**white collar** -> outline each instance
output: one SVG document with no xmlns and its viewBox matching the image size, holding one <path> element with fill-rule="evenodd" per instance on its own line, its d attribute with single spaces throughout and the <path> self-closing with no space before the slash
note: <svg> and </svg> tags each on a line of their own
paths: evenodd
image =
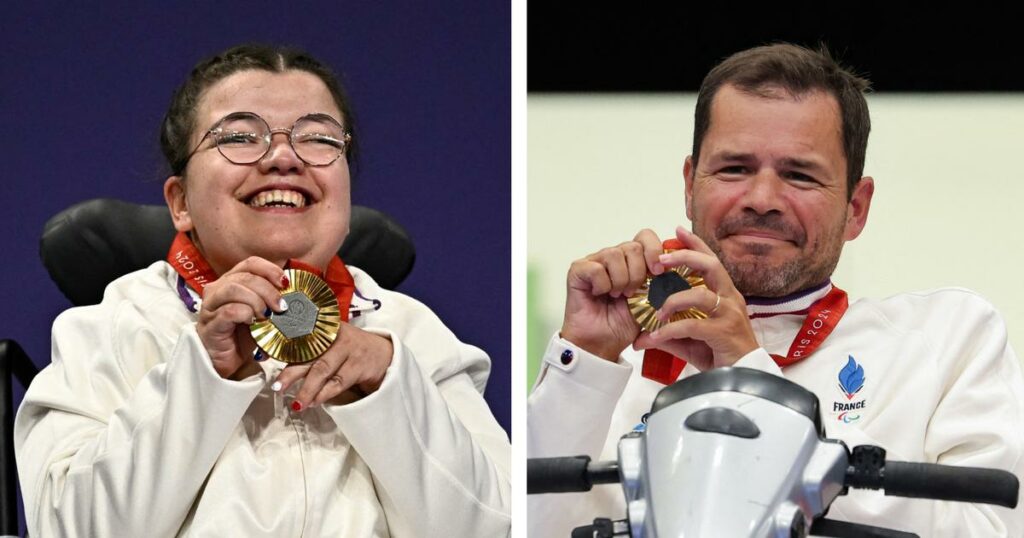
<svg viewBox="0 0 1024 538">
<path fill-rule="evenodd" d="M 775 298 L 745 297 L 748 315 L 750 318 L 771 316 L 783 314 L 804 314 L 815 302 L 828 294 L 833 288 L 831 281 L 827 281 L 823 284 L 782 297 Z"/>
</svg>

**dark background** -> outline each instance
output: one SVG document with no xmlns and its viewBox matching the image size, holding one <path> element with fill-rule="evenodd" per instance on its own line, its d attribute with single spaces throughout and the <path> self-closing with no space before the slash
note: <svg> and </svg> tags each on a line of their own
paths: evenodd
<svg viewBox="0 0 1024 538">
<path fill-rule="evenodd" d="M 508 3 L 461 0 L 435 4 L 414 2 L 197 2 L 166 7 L 139 3 L 103 3 L 101 8 L 55 3 L 5 5 L 0 24 L 0 116 L 2 120 L 3 176 L 0 180 L 0 227 L 3 236 L 0 299 L 5 315 L 0 337 L 17 339 L 40 367 L 49 361 L 49 330 L 54 317 L 70 305 L 49 279 L 38 257 L 38 240 L 46 219 L 74 203 L 96 197 L 113 197 L 138 203 L 163 204 L 162 183 L 166 175 L 158 143 L 159 124 L 173 92 L 198 60 L 232 45 L 252 41 L 289 44 L 303 48 L 338 71 L 347 86 L 359 125 L 361 157 L 353 188 L 353 202 L 388 212 L 412 234 L 418 255 L 414 271 L 399 290 L 428 304 L 462 340 L 485 349 L 494 361 L 486 397 L 498 421 L 510 432 L 510 90 L 511 86 L 510 7 Z"/>
<path fill-rule="evenodd" d="M 528 8 L 528 91 L 533 92 L 696 92 L 705 74 L 724 57 L 740 50 L 777 41 L 789 41 L 810 47 L 824 41 L 838 58 L 872 80 L 875 91 L 1024 91 L 1024 30 L 1015 9 L 985 2 L 906 6 L 896 2 L 798 2 L 774 3 L 720 2 L 639 2 L 624 8 L 607 9 L 580 2 L 533 2 Z"/>
</svg>

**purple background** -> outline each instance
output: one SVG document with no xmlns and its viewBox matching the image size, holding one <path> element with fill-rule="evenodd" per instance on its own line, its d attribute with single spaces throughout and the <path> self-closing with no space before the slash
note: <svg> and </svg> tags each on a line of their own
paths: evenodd
<svg viewBox="0 0 1024 538">
<path fill-rule="evenodd" d="M 0 69 L 0 102 L 4 169 L 0 192 L 4 260 L 0 296 L 6 314 L 0 338 L 15 338 L 40 367 L 49 361 L 49 331 L 53 318 L 69 304 L 48 277 L 38 257 L 38 239 L 46 219 L 70 205 L 94 197 L 113 197 L 140 203 L 163 204 L 161 189 L 165 173 L 158 142 L 159 123 L 173 92 L 197 60 L 235 44 L 252 41 L 289 44 L 304 48 L 339 72 L 350 94 L 360 135 L 361 164 L 353 185 L 353 202 L 386 211 L 411 232 L 419 255 L 413 273 L 399 289 L 429 305 L 463 341 L 482 347 L 492 356 L 493 366 L 486 397 L 501 425 L 510 430 L 510 4 L 464 0 L 442 3 L 315 2 L 283 3 L 205 2 L 173 7 L 110 3 L 101 8 L 15 4 L 4 7 Z"/>
</svg>

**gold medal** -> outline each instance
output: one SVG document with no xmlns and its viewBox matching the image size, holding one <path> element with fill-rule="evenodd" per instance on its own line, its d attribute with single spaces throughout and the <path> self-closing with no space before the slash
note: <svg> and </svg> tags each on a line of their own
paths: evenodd
<svg viewBox="0 0 1024 538">
<path fill-rule="evenodd" d="M 706 286 L 703 278 L 688 267 L 682 266 L 668 269 L 660 275 L 655 276 L 648 274 L 643 286 L 626 300 L 631 313 L 643 330 L 653 332 L 667 323 L 684 319 L 705 319 L 709 316 L 701 310 L 694 307 L 673 314 L 667 322 L 663 322 L 656 317 L 656 311 L 661 308 L 669 296 L 677 292 L 700 286 Z M 670 249 L 665 249 L 665 254 L 673 251 Z"/>
<path fill-rule="evenodd" d="M 285 269 L 289 284 L 281 293 L 288 305 L 288 311 L 271 314 L 270 319 L 258 321 L 250 326 L 251 333 L 258 346 L 269 356 L 286 363 L 302 363 L 314 360 L 326 351 L 338 336 L 341 320 L 337 299 L 334 293 L 324 280 L 310 272 L 297 269 Z"/>
</svg>

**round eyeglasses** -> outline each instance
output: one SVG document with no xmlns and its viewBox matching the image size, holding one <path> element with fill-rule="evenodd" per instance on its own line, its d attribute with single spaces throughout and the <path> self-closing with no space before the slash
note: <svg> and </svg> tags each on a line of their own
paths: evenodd
<svg viewBox="0 0 1024 538">
<path fill-rule="evenodd" d="M 300 117 L 290 129 L 271 129 L 263 118 L 253 112 L 234 112 L 222 118 L 208 131 L 189 155 L 186 162 L 196 153 L 208 137 L 212 138 L 220 154 L 232 163 L 243 165 L 256 163 L 269 153 L 272 136 L 277 133 L 287 134 L 290 145 L 297 156 L 306 164 L 312 166 L 328 166 L 345 154 L 351 137 L 337 120 L 326 114 L 316 113 Z"/>
</svg>

